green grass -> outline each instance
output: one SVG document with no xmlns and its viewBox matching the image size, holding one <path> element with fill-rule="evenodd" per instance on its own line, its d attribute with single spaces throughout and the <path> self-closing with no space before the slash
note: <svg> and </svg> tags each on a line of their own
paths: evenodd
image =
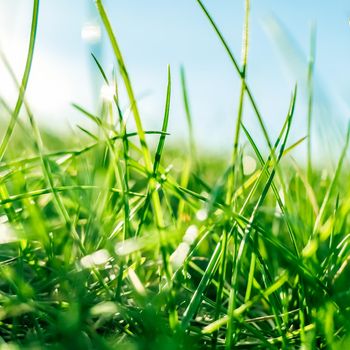
<svg viewBox="0 0 350 350">
<path fill-rule="evenodd" d="M 95 0 L 97 9 L 109 38 L 128 98 L 129 110 L 122 110 L 117 85 L 113 102 L 104 102 L 99 113 L 93 113 L 78 105 L 73 106 L 95 125 L 89 129 L 79 126 L 79 139 L 54 135 L 39 128 L 25 96 L 34 50 L 39 7 L 39 1 L 34 1 L 32 23 L 27 61 L 21 83 L 17 82 L 4 52 L 1 57 L 20 92 L 14 110 L 1 100 L 8 125 L 2 134 L 0 152 L 0 349 L 197 349 L 346 349 L 350 344 L 350 303 L 349 280 L 350 241 L 348 217 L 350 206 L 346 157 L 350 135 L 348 130 L 342 152 L 333 171 L 319 169 L 312 159 L 310 135 L 312 120 L 315 39 L 312 33 L 308 78 L 308 112 L 305 125 L 309 134 L 293 142 L 289 138 L 298 99 L 297 87 L 292 91 L 284 122 L 276 141 L 270 137 L 246 77 L 248 67 L 249 5 L 247 0 L 242 43 L 242 65 L 235 57 L 214 21 L 200 0 L 198 4 L 221 42 L 241 82 L 238 114 L 233 122 L 232 153 L 229 164 L 225 158 L 205 156 L 195 144 L 189 95 L 184 68 L 180 71 L 184 108 L 188 129 L 188 142 L 177 148 L 167 146 L 169 113 L 171 108 L 171 71 L 169 66 L 167 87 L 164 93 L 164 115 L 158 130 L 145 130 L 125 62 L 102 2 Z M 268 151 L 262 151 L 257 144 L 257 139 L 244 124 L 244 106 L 249 103 L 252 107 Z M 291 154 L 307 142 L 307 165 L 298 165 Z M 251 174 L 246 171 L 247 155 L 254 156 L 258 166 Z M 131 111 L 137 131 L 128 130 L 125 115 Z M 109 85 L 110 79 L 94 55 L 97 70 Z M 22 107 L 27 120 L 19 118 Z"/>
</svg>

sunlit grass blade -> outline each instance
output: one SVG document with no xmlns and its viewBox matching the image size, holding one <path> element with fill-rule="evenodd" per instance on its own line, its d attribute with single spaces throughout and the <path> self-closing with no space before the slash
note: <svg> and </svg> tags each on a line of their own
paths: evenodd
<svg viewBox="0 0 350 350">
<path fill-rule="evenodd" d="M 119 67 L 122 78 L 123 78 L 130 102 L 131 109 L 133 113 L 138 134 L 143 152 L 146 167 L 151 171 L 152 165 L 149 149 L 147 145 L 143 127 L 142 124 L 141 119 L 137 105 L 137 103 L 132 87 L 128 72 L 120 49 L 106 12 L 103 5 L 101 0 L 95 0 L 96 5 L 102 21 L 108 35 L 113 51 L 118 62 Z"/>
<path fill-rule="evenodd" d="M 243 116 L 244 98 L 246 87 L 246 77 L 247 65 L 248 53 L 249 23 L 250 1 L 246 0 L 245 3 L 245 16 L 243 32 L 242 45 L 242 67 L 240 70 L 241 82 L 241 86 L 239 100 L 237 117 L 235 126 L 235 130 L 233 146 L 232 157 L 232 171 L 229 177 L 228 182 L 228 186 L 226 198 L 226 203 L 231 205 L 232 199 L 233 189 L 235 186 L 237 167 L 237 161 L 239 144 L 241 125 Z M 222 37 L 220 34 L 220 40 Z"/>
<path fill-rule="evenodd" d="M 23 75 L 16 104 L 13 112 L 11 118 L 10 122 L 7 128 L 0 145 L 0 161 L 2 161 L 7 147 L 17 121 L 21 108 L 23 104 L 25 94 L 28 83 L 34 54 L 34 50 L 36 38 L 38 20 L 39 10 L 39 0 L 34 0 L 33 5 L 32 21 L 31 26 L 30 35 L 30 39 L 28 47 L 27 57 Z M 3 56 L 3 54 L 0 50 L 0 55 Z"/>
<path fill-rule="evenodd" d="M 201 0 L 196 0 L 202 9 L 204 13 L 210 22 L 214 30 L 225 49 L 225 50 L 241 79 L 245 79 L 243 72 L 238 63 L 227 43 L 216 24 Z M 258 120 L 259 124 L 261 128 L 265 139 L 270 149 L 271 149 L 272 145 L 265 125 L 260 112 L 258 108 L 249 86 L 245 80 L 245 87 L 246 91 Z"/>
<path fill-rule="evenodd" d="M 153 165 L 153 171 L 155 175 L 157 173 L 163 151 L 168 125 L 169 117 L 170 106 L 171 90 L 171 79 L 170 66 L 168 66 L 168 80 L 166 96 L 165 109 L 164 113 L 162 129 L 162 133 L 159 140 L 155 155 L 155 157 Z"/>
</svg>

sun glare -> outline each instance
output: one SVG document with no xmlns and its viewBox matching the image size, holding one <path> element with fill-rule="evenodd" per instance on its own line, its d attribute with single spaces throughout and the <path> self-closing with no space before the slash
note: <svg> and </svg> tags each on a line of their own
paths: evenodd
<svg viewBox="0 0 350 350">
<path fill-rule="evenodd" d="M 81 38 L 85 41 L 91 44 L 93 44 L 99 42 L 101 38 L 101 29 L 99 25 L 92 23 L 88 23 L 84 25 L 81 30 Z"/>
</svg>

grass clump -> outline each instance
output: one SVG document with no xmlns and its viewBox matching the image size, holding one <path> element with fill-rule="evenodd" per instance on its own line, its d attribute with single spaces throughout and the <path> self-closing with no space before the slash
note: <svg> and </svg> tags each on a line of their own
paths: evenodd
<svg viewBox="0 0 350 350">
<path fill-rule="evenodd" d="M 215 23 L 200 0 L 199 4 L 221 41 L 241 81 L 238 113 L 235 126 L 231 164 L 204 156 L 196 149 L 184 69 L 181 74 L 184 103 L 189 130 L 188 150 L 165 148 L 171 99 L 171 72 L 169 67 L 162 128 L 158 131 L 144 129 L 126 66 L 102 2 L 96 0 L 97 9 L 108 35 L 127 93 L 137 131 L 128 130 L 116 85 L 113 102 L 104 103 L 97 116 L 80 106 L 74 106 L 96 126 L 88 130 L 80 126 L 87 138 L 82 138 L 80 148 L 70 146 L 71 141 L 40 132 L 25 96 L 34 50 L 39 1 L 34 1 L 32 27 L 26 69 L 19 87 L 19 97 L 4 135 L 0 147 L 0 233 L 0 348 L 9 349 L 61 348 L 66 349 L 185 349 L 189 348 L 218 349 L 224 348 L 289 349 L 342 348 L 349 343 L 349 298 L 348 283 L 349 239 L 347 174 L 349 170 L 344 164 L 349 141 L 349 131 L 335 171 L 326 173 L 312 166 L 310 144 L 306 170 L 287 155 L 305 139 L 289 142 L 297 98 L 297 88 L 292 92 L 284 123 L 276 140 L 271 140 L 246 79 L 248 58 L 249 4 L 246 0 L 242 66 L 238 63 Z M 244 123 L 244 100 L 252 105 L 268 148 L 268 155 L 261 151 Z M 310 88 L 308 126 L 311 131 L 313 59 L 311 60 L 308 79 Z M 105 83 L 111 84 L 100 63 L 93 57 Z M 21 107 L 25 108 L 29 123 L 18 120 Z M 244 133 L 250 147 L 242 148 L 240 140 Z M 180 169 L 171 167 L 175 158 L 182 160 Z M 151 137 L 158 145 L 154 150 L 148 146 Z M 247 161 L 259 163 L 248 172 Z M 55 151 L 46 145 L 49 136 Z M 10 65 L 2 54 L 3 60 L 11 73 Z"/>
</svg>

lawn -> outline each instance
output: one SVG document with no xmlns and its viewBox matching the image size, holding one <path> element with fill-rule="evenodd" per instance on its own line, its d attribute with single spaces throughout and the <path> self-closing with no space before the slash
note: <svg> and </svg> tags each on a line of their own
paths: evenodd
<svg viewBox="0 0 350 350">
<path fill-rule="evenodd" d="M 18 82 L 5 55 L 0 56 L 18 88 L 18 98 L 14 109 L 1 100 L 3 118 L 0 151 L 0 349 L 234 349 L 345 349 L 350 346 L 349 235 L 348 215 L 350 208 L 348 181 L 349 167 L 346 158 L 350 134 L 348 130 L 341 154 L 334 161 L 333 170 L 322 169 L 313 158 L 311 147 L 313 112 L 313 59 L 311 51 L 308 79 L 309 106 L 306 127 L 308 133 L 292 141 L 289 137 L 298 100 L 298 87 L 291 91 L 290 104 L 285 109 L 284 123 L 276 139 L 271 137 L 246 78 L 248 60 L 249 4 L 247 0 L 242 43 L 242 60 L 238 61 L 202 2 L 198 0 L 198 11 L 202 11 L 226 52 L 241 83 L 237 115 L 233 121 L 232 150 L 229 160 L 204 154 L 194 139 L 189 95 L 186 85 L 185 69 L 181 70 L 182 90 L 188 141 L 177 147 L 167 144 L 173 69 L 168 68 L 168 82 L 163 101 L 164 114 L 158 130 L 145 130 L 123 56 L 101 0 L 96 0 L 96 6 L 114 54 L 119 76 L 127 92 L 129 109 L 123 110 L 116 85 L 112 101 L 103 103 L 98 113 L 92 112 L 79 105 L 73 105 L 93 125 L 89 129 L 80 127 L 81 140 L 54 134 L 39 127 L 25 95 L 35 50 L 39 0 L 34 0 L 31 32 L 26 64 L 22 78 Z M 245 126 L 243 106 L 252 106 L 265 147 L 260 149 L 255 135 Z M 112 80 L 94 55 L 95 70 L 109 86 Z M 292 153 L 306 148 L 306 162 L 299 161 Z M 136 127 L 129 130 L 125 117 L 131 114 Z"/>
</svg>

